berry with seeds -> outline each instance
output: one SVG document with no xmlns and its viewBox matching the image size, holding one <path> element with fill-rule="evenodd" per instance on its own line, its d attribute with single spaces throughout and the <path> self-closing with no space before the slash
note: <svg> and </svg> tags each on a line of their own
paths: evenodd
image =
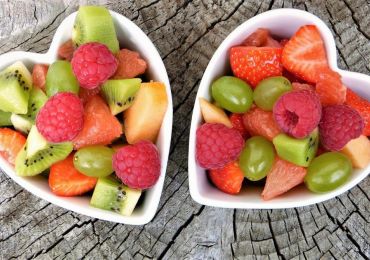
<svg viewBox="0 0 370 260">
<path fill-rule="evenodd" d="M 321 120 L 319 126 L 321 144 L 328 150 L 334 151 L 338 151 L 342 149 L 349 141 L 356 138 L 360 136 L 364 128 L 364 121 L 360 114 L 354 109 L 346 105 L 335 105 L 329 106 L 323 108 Z"/>
<path fill-rule="evenodd" d="M 337 73 L 329 69 L 322 69 L 318 75 L 318 79 L 316 85 L 316 91 L 320 99 L 322 105 L 324 106 L 340 104 L 344 103 L 346 99 L 346 87 L 342 84 L 341 80 L 341 76 Z"/>
<path fill-rule="evenodd" d="M 249 136 L 249 134 L 245 127 L 243 123 L 243 114 L 232 113 L 229 118 L 231 122 L 233 128 L 237 130 L 242 135 L 243 139 L 247 139 Z"/>
<path fill-rule="evenodd" d="M 73 57 L 71 62 L 73 71 L 77 78 L 79 82 L 81 87 L 91 89 L 98 87 L 111 77 L 116 71 L 118 65 L 118 61 L 115 57 L 104 44 L 96 43 L 88 43 L 82 45 L 74 52 Z"/>
<path fill-rule="evenodd" d="M 226 193 L 231 194 L 236 194 L 240 192 L 244 178 L 243 172 L 241 170 L 237 162 L 233 161 L 222 167 L 224 168 L 210 170 L 208 174 L 209 177 L 212 183 L 220 190 Z"/>
<path fill-rule="evenodd" d="M 281 129 L 286 133 L 296 138 L 304 138 L 310 134 L 318 125 L 320 121 L 322 108 L 318 97 L 315 92 L 307 90 L 303 90 L 301 91 L 295 91 L 287 93 L 281 96 L 276 103 L 273 109 L 273 113 L 275 120 Z"/>
<path fill-rule="evenodd" d="M 20 133 L 16 131 L 12 130 L 8 128 L 0 128 L 0 157 L 2 157 L 11 164 L 14 165 L 16 157 L 25 144 L 26 142 L 26 138 Z"/>
<path fill-rule="evenodd" d="M 205 123 L 197 129 L 196 136 L 196 158 L 200 166 L 207 169 L 215 169 L 224 167 L 228 163 L 237 159 L 244 145 L 244 141 L 241 135 L 237 130 L 233 128 L 229 128 L 222 124 L 216 123 L 215 124 L 209 123 Z"/>
<path fill-rule="evenodd" d="M 81 100 L 75 94 L 68 92 L 61 92 L 50 98 L 40 110 L 36 118 L 36 125 L 39 132 L 50 142 L 56 143 L 61 142 L 70 141 L 78 135 L 83 126 L 83 108 Z"/>
<path fill-rule="evenodd" d="M 155 145 L 148 141 L 141 141 L 133 145 L 129 145 L 125 146 L 117 151 L 113 156 L 113 167 L 115 171 L 117 176 L 122 180 L 122 182 L 131 188 L 138 189 L 147 189 L 153 186 L 157 181 L 159 179 L 161 166 L 159 153 Z"/>
<path fill-rule="evenodd" d="M 365 126 L 362 134 L 366 136 L 370 136 L 370 102 L 363 98 L 358 95 L 354 92 L 348 88 L 347 87 L 346 100 L 346 104 L 351 107 L 353 108 L 363 117 Z"/>
</svg>

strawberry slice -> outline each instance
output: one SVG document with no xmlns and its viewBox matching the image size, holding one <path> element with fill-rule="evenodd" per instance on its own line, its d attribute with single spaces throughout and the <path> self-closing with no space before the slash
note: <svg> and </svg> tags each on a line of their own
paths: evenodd
<svg viewBox="0 0 370 260">
<path fill-rule="evenodd" d="M 346 101 L 345 103 L 353 108 L 358 112 L 360 113 L 364 120 L 365 126 L 362 134 L 366 136 L 370 136 L 370 102 L 367 100 L 361 97 L 354 92 L 348 88 L 347 87 L 346 97 Z"/>
<path fill-rule="evenodd" d="M 328 65 L 324 43 L 316 26 L 312 25 L 307 25 L 301 27 L 285 45 L 282 52 L 282 61 L 283 65 L 286 69 L 302 79 L 311 83 L 317 83 L 317 72 L 323 69 L 328 67 Z"/>
<path fill-rule="evenodd" d="M 322 105 L 324 106 L 340 104 L 344 103 L 346 99 L 346 87 L 342 84 L 341 80 L 341 76 L 337 73 L 328 68 L 326 68 L 321 70 L 318 74 L 316 87 L 316 91 L 319 96 Z"/>
<path fill-rule="evenodd" d="M 233 128 L 237 130 L 242 136 L 245 141 L 249 136 L 250 136 L 248 132 L 243 123 L 243 114 L 232 113 L 229 118 L 231 122 Z"/>
<path fill-rule="evenodd" d="M 238 164 L 235 160 L 234 162 L 227 163 L 227 165 L 220 169 L 214 169 L 209 171 L 209 177 L 213 184 L 220 190 L 226 193 L 231 194 L 236 194 L 240 192 L 242 184 L 244 177 L 243 173 Z"/>
<path fill-rule="evenodd" d="M 273 76 L 278 76 L 282 75 L 282 71 L 281 56 L 282 50 L 281 48 L 267 47 L 246 47 L 243 46 L 239 47 L 232 47 L 230 50 L 230 62 L 232 70 L 234 75 L 239 78 L 248 82 L 254 87 L 258 84 L 260 80 Z"/>
<path fill-rule="evenodd" d="M 276 157 L 274 164 L 272 168 L 268 174 L 267 177 L 264 189 L 261 196 L 263 200 L 269 200 L 278 196 L 284 193 L 303 182 L 307 171 L 306 168 L 298 166 L 286 161 Z"/>
<path fill-rule="evenodd" d="M 69 61 L 71 61 L 73 56 L 74 50 L 75 52 L 75 47 L 72 41 L 73 40 L 68 40 L 65 42 L 59 47 L 58 52 L 58 56 L 63 59 Z"/>
<path fill-rule="evenodd" d="M 41 64 L 37 64 L 33 66 L 32 77 L 33 86 L 39 88 L 45 91 L 46 77 L 48 70 L 48 65 Z"/>
<path fill-rule="evenodd" d="M 26 142 L 26 138 L 23 135 L 16 131 L 12 130 L 8 128 L 0 128 L 0 156 L 2 157 L 11 164 L 14 165 L 16 157 L 21 149 L 22 149 Z"/>
<path fill-rule="evenodd" d="M 68 156 L 65 160 L 59 162 L 51 166 L 50 170 L 49 179 L 49 187 L 53 193 L 59 196 L 75 196 L 83 194 L 91 190 L 96 186 L 97 178 L 90 177 L 82 174 L 76 170 L 73 164 L 73 154 Z"/>
</svg>

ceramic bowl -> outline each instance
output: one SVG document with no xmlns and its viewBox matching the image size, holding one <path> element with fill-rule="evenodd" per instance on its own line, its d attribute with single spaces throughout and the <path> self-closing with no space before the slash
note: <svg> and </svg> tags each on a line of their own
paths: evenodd
<svg viewBox="0 0 370 260">
<path fill-rule="evenodd" d="M 123 216 L 113 212 L 98 209 L 90 206 L 89 201 L 90 197 L 85 196 L 65 198 L 54 195 L 50 190 L 47 182 L 44 177 L 20 177 L 16 175 L 12 166 L 0 158 L 0 166 L 3 171 L 16 182 L 24 188 L 33 194 L 56 205 L 75 212 L 99 219 L 115 222 L 136 225 L 141 225 L 150 221 L 155 215 L 159 202 L 163 187 L 169 152 L 172 129 L 172 115 L 173 107 L 169 79 L 163 62 L 157 50 L 151 41 L 142 30 L 127 18 L 117 13 L 111 11 L 115 26 L 118 38 L 122 46 L 139 52 L 149 65 L 147 76 L 151 80 L 163 82 L 165 84 L 168 98 L 168 106 L 159 134 L 158 139 L 156 144 L 159 150 L 161 158 L 161 174 L 159 179 L 155 186 L 145 192 L 142 203 L 136 208 L 131 216 Z M 17 51 L 4 54 L 0 56 L 0 70 L 17 61 L 23 61 L 30 70 L 35 63 L 50 64 L 56 60 L 58 47 L 65 41 L 71 38 L 73 24 L 77 13 L 75 12 L 64 19 L 58 28 L 55 34 L 49 50 L 46 54 L 41 54 Z"/>
<path fill-rule="evenodd" d="M 210 86 L 213 81 L 219 77 L 230 73 L 228 53 L 230 47 L 241 44 L 244 39 L 258 28 L 264 27 L 269 29 L 273 35 L 283 38 L 287 38 L 293 35 L 301 25 L 313 24 L 317 26 L 324 41 L 330 67 L 334 70 L 341 74 L 343 83 L 365 98 L 370 100 L 370 77 L 366 75 L 342 70 L 337 67 L 337 58 L 335 42 L 332 33 L 323 21 L 314 15 L 304 11 L 293 9 L 276 9 L 256 16 L 248 20 L 235 29 L 222 43 L 218 48 L 212 58 L 207 67 L 200 84 L 195 103 L 192 118 L 189 145 L 189 160 L 188 164 L 190 193 L 193 199 L 200 204 L 217 207 L 230 208 L 257 209 L 269 209 L 299 207 L 321 202 L 333 198 L 350 189 L 366 177 L 370 171 L 370 164 L 364 169 L 357 169 L 353 171 L 349 180 L 342 186 L 330 192 L 323 194 L 317 194 L 310 192 L 303 184 L 295 188 L 283 195 L 269 201 L 263 201 L 260 195 L 262 191 L 262 187 L 244 187 L 239 195 L 229 195 L 220 191 L 210 184 L 207 178 L 205 170 L 197 165 L 195 157 L 196 137 L 196 130 L 202 122 L 202 118 L 199 103 L 199 98 L 203 97 L 210 101 Z"/>
</svg>

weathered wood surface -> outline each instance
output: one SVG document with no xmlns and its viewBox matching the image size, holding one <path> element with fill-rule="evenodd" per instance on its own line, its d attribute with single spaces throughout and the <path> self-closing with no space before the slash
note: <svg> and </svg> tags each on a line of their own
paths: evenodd
<svg viewBox="0 0 370 260">
<path fill-rule="evenodd" d="M 200 80 L 210 58 L 221 41 L 240 23 L 257 14 L 273 8 L 292 7 L 307 10 L 321 17 L 329 26 L 335 35 L 340 68 L 370 74 L 370 0 L 312 1 L 223 1 L 145 0 L 125 1 L 79 1 L 83 4 L 90 3 L 102 4 L 130 18 L 144 30 L 154 42 L 163 58 L 171 80 L 174 103 L 174 127 L 170 159 L 163 193 L 158 211 L 153 221 L 142 227 L 115 224 L 93 219 L 61 209 L 35 197 L 14 183 L 4 174 L 0 173 L 0 259 L 53 259 L 100 259 L 107 258 L 134 259 L 153 258 L 176 259 L 264 259 L 268 258 L 275 259 L 370 259 L 370 177 L 366 179 L 350 191 L 334 199 L 314 206 L 284 210 L 234 210 L 205 207 L 193 202 L 188 192 L 187 161 L 188 136 L 191 111 Z M 77 9 L 78 1 L 67 0 L 61 1 L 16 1 L 0 1 L 0 53 L 16 50 L 43 52 L 47 50 L 56 29 L 65 16 Z"/>
</svg>

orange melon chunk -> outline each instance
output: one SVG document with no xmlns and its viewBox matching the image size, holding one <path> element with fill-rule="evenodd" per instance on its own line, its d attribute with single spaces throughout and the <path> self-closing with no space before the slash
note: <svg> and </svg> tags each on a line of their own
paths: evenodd
<svg viewBox="0 0 370 260">
<path fill-rule="evenodd" d="M 361 136 L 348 142 L 345 146 L 341 151 L 344 154 L 351 160 L 352 164 L 353 167 L 358 168 L 365 168 L 370 162 L 370 142 L 366 136 L 362 135 Z"/>
<path fill-rule="evenodd" d="M 124 112 L 124 120 L 125 133 L 128 143 L 133 144 L 141 140 L 147 140 L 155 142 L 163 120 L 168 104 L 165 84 L 158 82 L 151 82 L 149 83 L 142 83 L 134 102 L 131 107 Z"/>
</svg>

